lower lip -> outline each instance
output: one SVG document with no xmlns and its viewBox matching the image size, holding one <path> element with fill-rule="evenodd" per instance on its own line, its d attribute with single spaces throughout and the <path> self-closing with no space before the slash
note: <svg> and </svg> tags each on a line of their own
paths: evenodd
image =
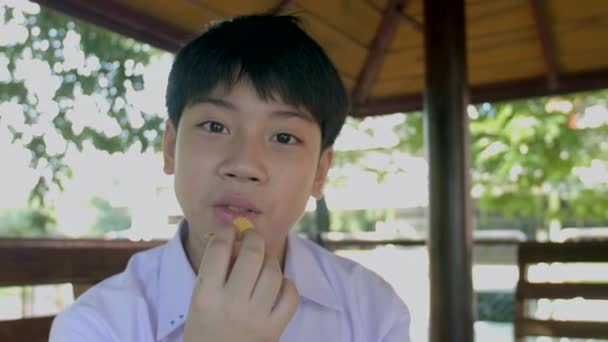
<svg viewBox="0 0 608 342">
<path fill-rule="evenodd" d="M 232 225 L 232 222 L 238 217 L 244 217 L 249 219 L 253 219 L 257 214 L 257 213 L 247 211 L 247 212 L 234 211 L 225 206 L 215 206 L 214 209 L 215 216 L 221 221 Z"/>
</svg>

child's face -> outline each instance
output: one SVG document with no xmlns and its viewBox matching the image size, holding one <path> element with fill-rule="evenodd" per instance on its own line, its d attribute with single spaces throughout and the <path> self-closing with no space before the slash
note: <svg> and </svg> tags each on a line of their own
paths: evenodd
<svg viewBox="0 0 608 342">
<path fill-rule="evenodd" d="M 231 220 L 238 216 L 247 216 L 266 241 L 266 250 L 277 256 L 281 256 L 287 234 L 302 214 L 310 196 L 319 197 L 332 159 L 332 149 L 320 150 L 321 135 L 319 126 L 308 112 L 283 103 L 279 100 L 266 102 L 259 98 L 255 90 L 248 81 L 240 81 L 231 90 L 219 86 L 206 98 L 184 109 L 177 131 L 168 121 L 164 144 L 165 173 L 175 174 L 175 190 L 178 201 L 196 239 L 200 241 L 202 236 L 220 229 L 234 229 Z"/>
</svg>

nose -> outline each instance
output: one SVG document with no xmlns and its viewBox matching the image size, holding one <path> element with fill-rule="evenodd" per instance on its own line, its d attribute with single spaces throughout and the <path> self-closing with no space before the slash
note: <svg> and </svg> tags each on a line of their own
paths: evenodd
<svg viewBox="0 0 608 342">
<path fill-rule="evenodd" d="M 246 182 L 263 183 L 267 180 L 268 176 L 266 165 L 266 158 L 264 148 L 261 144 L 243 140 L 235 141 L 231 144 L 230 148 L 226 150 L 226 155 L 223 161 L 218 168 L 218 172 L 221 177 L 226 180 L 233 180 L 241 182 Z"/>
</svg>

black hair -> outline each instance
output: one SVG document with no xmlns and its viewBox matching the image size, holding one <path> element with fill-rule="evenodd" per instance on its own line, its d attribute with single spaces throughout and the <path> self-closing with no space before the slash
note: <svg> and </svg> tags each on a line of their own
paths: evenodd
<svg viewBox="0 0 608 342">
<path fill-rule="evenodd" d="M 239 17 L 211 24 L 203 33 L 183 47 L 176 55 L 169 77 L 166 99 L 169 116 L 176 129 L 184 109 L 196 99 L 209 94 L 217 85 L 224 85 L 230 88 L 243 78 L 250 80 L 260 98 L 264 100 L 274 99 L 273 96 L 279 96 L 282 101 L 297 108 L 304 108 L 311 113 L 321 128 L 321 146 L 323 150 L 333 144 L 350 109 L 350 104 L 348 95 L 336 69 L 322 48 L 300 28 L 299 18 L 292 16 L 278 16 L 267 14 L 260 14 Z"/>
</svg>

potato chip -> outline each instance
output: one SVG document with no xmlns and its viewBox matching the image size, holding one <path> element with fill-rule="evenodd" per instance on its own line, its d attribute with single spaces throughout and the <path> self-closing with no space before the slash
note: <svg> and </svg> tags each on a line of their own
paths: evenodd
<svg viewBox="0 0 608 342">
<path fill-rule="evenodd" d="M 251 221 L 248 219 L 244 217 L 237 217 L 231 222 L 236 226 L 237 230 L 237 240 L 241 240 L 243 237 L 246 230 L 251 229 L 254 227 Z"/>
</svg>

